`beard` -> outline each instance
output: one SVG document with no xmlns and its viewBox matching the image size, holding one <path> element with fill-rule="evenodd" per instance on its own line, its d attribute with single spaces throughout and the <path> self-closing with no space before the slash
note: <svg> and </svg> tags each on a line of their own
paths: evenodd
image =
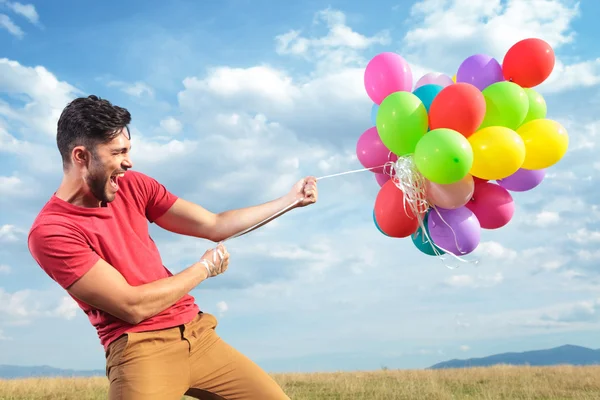
<svg viewBox="0 0 600 400">
<path fill-rule="evenodd" d="M 116 196 L 113 194 L 109 194 L 107 190 L 107 185 L 110 178 L 106 173 L 105 168 L 97 158 L 95 154 L 92 154 L 92 161 L 89 170 L 89 175 L 85 179 L 90 190 L 96 199 L 103 203 L 107 203 L 113 201 Z"/>
</svg>

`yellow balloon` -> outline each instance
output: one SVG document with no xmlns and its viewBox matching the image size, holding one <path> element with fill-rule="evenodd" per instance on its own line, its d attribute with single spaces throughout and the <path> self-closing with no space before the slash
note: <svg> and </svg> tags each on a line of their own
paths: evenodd
<svg viewBox="0 0 600 400">
<path fill-rule="evenodd" d="M 488 180 L 496 180 L 505 178 L 511 175 L 521 168 L 526 156 L 526 151 L 524 142 L 520 135 L 510 128 L 498 126 L 491 126 L 479 130 L 468 137 L 470 143 L 473 151 L 473 163 L 470 172 L 473 176 Z"/>
<path fill-rule="evenodd" d="M 452 78 L 453 82 L 456 83 L 456 76 L 455 74 Z"/>
<path fill-rule="evenodd" d="M 526 156 L 522 167 L 526 169 L 542 169 L 547 168 L 555 164 L 563 158 L 567 151 L 569 143 L 569 138 L 566 129 L 558 122 L 548 119 L 535 119 L 524 124 L 517 128 L 517 132 L 523 140 L 526 150 Z"/>
</svg>

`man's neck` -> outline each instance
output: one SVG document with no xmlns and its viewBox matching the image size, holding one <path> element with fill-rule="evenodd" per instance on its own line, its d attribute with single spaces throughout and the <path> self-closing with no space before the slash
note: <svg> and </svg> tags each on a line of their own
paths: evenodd
<svg viewBox="0 0 600 400">
<path fill-rule="evenodd" d="M 77 206 L 90 208 L 103 207 L 104 205 L 98 200 L 89 194 L 89 190 L 85 186 L 81 178 L 77 178 L 66 174 L 63 177 L 62 181 L 55 193 L 56 197 L 64 201 Z"/>
</svg>

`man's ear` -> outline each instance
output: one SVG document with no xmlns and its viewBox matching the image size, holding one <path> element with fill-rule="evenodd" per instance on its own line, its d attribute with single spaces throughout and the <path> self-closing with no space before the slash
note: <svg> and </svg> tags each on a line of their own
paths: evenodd
<svg viewBox="0 0 600 400">
<path fill-rule="evenodd" d="M 73 148 L 71 155 L 73 164 L 75 165 L 82 166 L 87 166 L 90 160 L 89 157 L 90 157 L 89 153 L 85 147 L 83 146 L 77 146 Z"/>
</svg>

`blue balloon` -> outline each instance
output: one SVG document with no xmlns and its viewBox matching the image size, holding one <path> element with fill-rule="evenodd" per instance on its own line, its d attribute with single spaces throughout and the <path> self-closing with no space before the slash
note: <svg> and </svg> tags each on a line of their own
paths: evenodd
<svg viewBox="0 0 600 400">
<path fill-rule="evenodd" d="M 374 103 L 372 106 L 371 115 L 371 121 L 373 126 L 376 126 L 376 119 L 379 106 L 378 105 Z"/>
<path fill-rule="evenodd" d="M 433 256 L 446 254 L 446 253 L 434 244 L 427 237 L 431 238 L 429 231 L 428 224 L 428 218 L 429 214 L 433 210 L 429 210 L 426 214 L 424 218 L 423 224 L 426 230 L 427 236 L 424 235 L 421 227 L 418 228 L 416 232 L 411 235 L 412 242 L 418 250 L 427 255 Z M 434 246 L 438 253 L 436 254 L 434 250 Z"/>
<path fill-rule="evenodd" d="M 428 113 L 432 103 L 434 99 L 437 95 L 444 87 L 438 85 L 432 84 L 426 84 L 414 90 L 413 94 L 419 98 L 422 102 L 426 109 Z"/>
<path fill-rule="evenodd" d="M 378 224 L 376 220 L 375 214 L 375 210 L 373 210 L 373 221 L 376 227 L 380 232 L 381 233 L 386 236 L 390 236 L 385 233 L 385 231 L 384 233 L 381 229 Z"/>
</svg>

